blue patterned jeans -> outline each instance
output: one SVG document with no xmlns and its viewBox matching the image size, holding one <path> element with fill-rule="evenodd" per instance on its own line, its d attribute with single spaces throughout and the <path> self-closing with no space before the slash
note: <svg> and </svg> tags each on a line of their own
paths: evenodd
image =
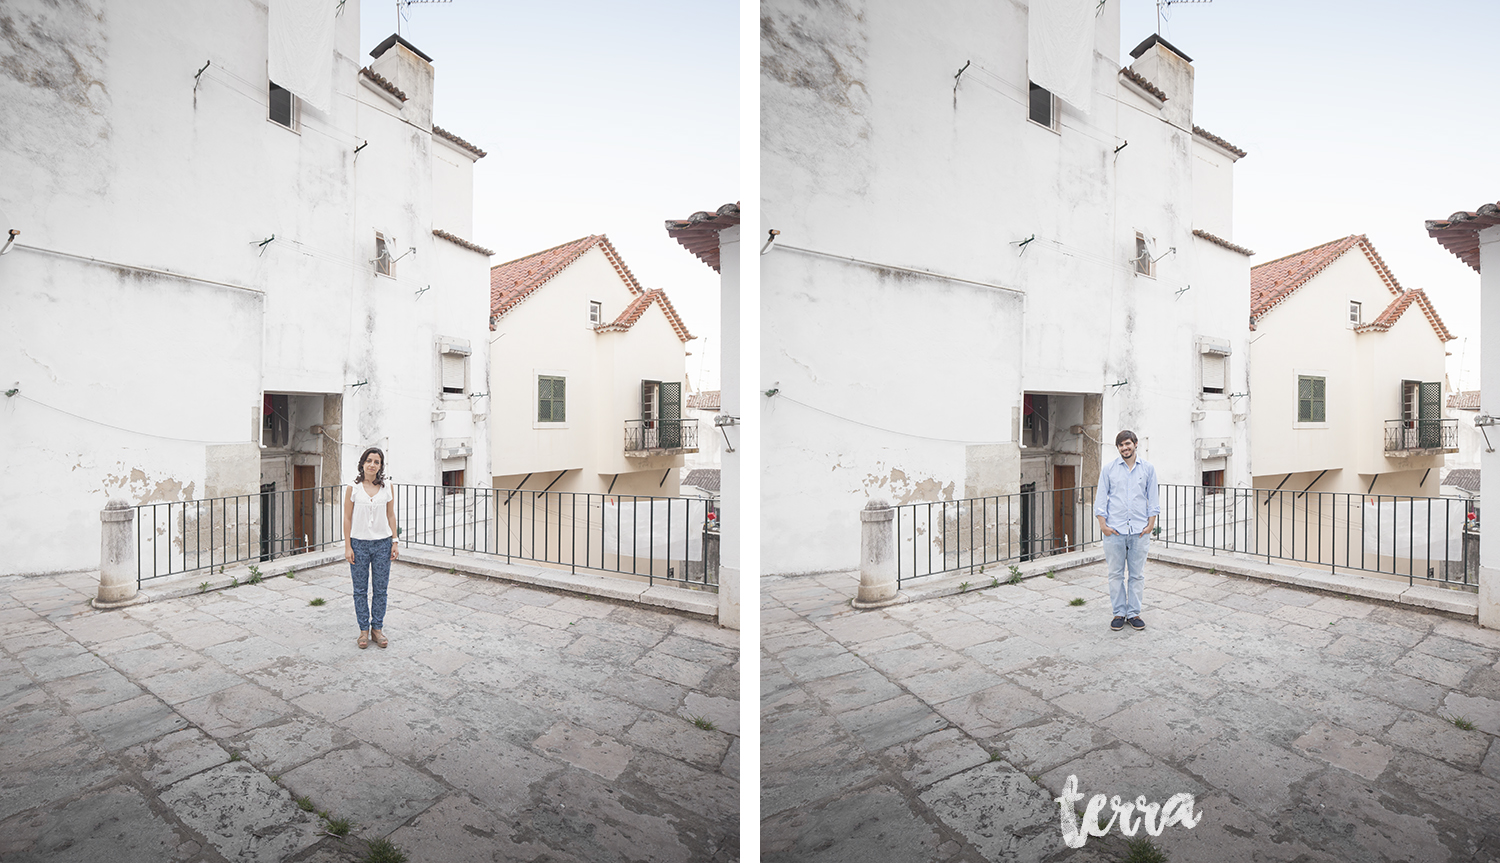
<svg viewBox="0 0 1500 863">
<path fill-rule="evenodd" d="M 386 609 L 390 567 L 391 538 L 376 540 L 363 540 L 352 537 L 350 541 L 355 558 L 351 568 L 355 614 L 360 629 L 383 629 L 383 620 Z"/>
</svg>

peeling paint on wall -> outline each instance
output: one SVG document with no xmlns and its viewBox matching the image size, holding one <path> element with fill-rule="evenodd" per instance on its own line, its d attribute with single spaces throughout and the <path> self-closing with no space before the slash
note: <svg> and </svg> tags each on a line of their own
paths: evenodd
<svg viewBox="0 0 1500 863">
<path fill-rule="evenodd" d="M 194 500 L 195 482 L 189 482 L 184 486 L 181 481 L 167 477 L 153 479 L 137 467 L 126 474 L 108 474 L 100 482 L 107 497 L 122 496 L 136 505 Z M 118 468 L 123 471 L 124 467 L 122 463 Z"/>
<path fill-rule="evenodd" d="M 867 475 L 862 482 L 867 494 L 874 496 L 874 492 L 882 492 L 896 504 L 945 500 L 954 500 L 955 483 L 950 481 L 946 485 L 934 478 L 914 479 L 898 468 L 892 468 L 887 475 L 873 474 Z"/>
</svg>

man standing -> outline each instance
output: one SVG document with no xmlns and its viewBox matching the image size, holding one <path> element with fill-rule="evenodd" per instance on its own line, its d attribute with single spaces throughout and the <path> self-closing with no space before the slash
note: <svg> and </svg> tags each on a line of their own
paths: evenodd
<svg viewBox="0 0 1500 863">
<path fill-rule="evenodd" d="M 1099 478 L 1094 511 L 1101 530 L 1108 569 L 1108 581 L 1113 614 L 1110 630 L 1120 631 L 1127 623 L 1138 632 L 1146 628 L 1140 616 L 1145 564 L 1150 538 L 1159 513 L 1157 477 L 1153 465 L 1136 458 L 1137 438 L 1134 432 L 1122 429 L 1116 436 L 1115 444 L 1120 456 L 1104 467 Z"/>
</svg>

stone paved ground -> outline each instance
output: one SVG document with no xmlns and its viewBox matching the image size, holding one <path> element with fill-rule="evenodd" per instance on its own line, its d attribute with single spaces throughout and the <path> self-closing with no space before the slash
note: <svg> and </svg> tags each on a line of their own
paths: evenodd
<svg viewBox="0 0 1500 863">
<path fill-rule="evenodd" d="M 1170 826 L 1154 841 L 1174 863 L 1253 861 L 1496 861 L 1500 850 L 1500 633 L 1453 617 L 1294 589 L 1152 561 L 1148 568 L 1144 632 L 1111 632 L 1104 566 L 1097 564 L 965 594 L 858 613 L 849 607 L 858 574 L 772 579 L 762 583 L 762 859 L 766 861 L 1099 861 L 1124 859 L 1119 828 L 1075 850 L 1062 846 L 1058 797 L 1071 774 L 1087 798 L 1099 793 L 1162 803 L 1175 793 L 1193 793 L 1201 820 L 1194 829 Z M 1444 720 L 1467 717 L 1471 731 Z"/>
<path fill-rule="evenodd" d="M 346 565 L 339 564 L 203 595 L 99 612 L 86 605 L 96 586 L 85 577 L 0 578 L 0 859 L 7 861 L 337 861 L 364 859 L 364 839 L 387 837 L 419 863 L 427 861 L 717 861 L 738 859 L 738 633 L 680 615 L 516 586 L 397 563 L 393 568 L 388 649 L 357 650 Z M 298 797 L 355 825 L 350 839 L 330 838 L 316 815 L 298 809 Z"/>
</svg>

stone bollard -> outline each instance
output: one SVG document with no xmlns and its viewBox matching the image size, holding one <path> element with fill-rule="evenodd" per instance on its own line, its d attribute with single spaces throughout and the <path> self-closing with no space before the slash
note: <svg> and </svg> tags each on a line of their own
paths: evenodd
<svg viewBox="0 0 1500 863">
<path fill-rule="evenodd" d="M 102 525 L 99 592 L 91 604 L 96 608 L 114 608 L 130 604 L 136 600 L 138 592 L 137 567 L 134 526 L 135 508 L 123 500 L 112 498 L 101 512 Z"/>
<path fill-rule="evenodd" d="M 861 547 L 860 584 L 854 606 L 858 608 L 875 608 L 899 601 L 896 573 L 896 546 L 894 532 L 895 510 L 885 500 L 871 500 L 860 514 L 862 528 Z"/>
</svg>

